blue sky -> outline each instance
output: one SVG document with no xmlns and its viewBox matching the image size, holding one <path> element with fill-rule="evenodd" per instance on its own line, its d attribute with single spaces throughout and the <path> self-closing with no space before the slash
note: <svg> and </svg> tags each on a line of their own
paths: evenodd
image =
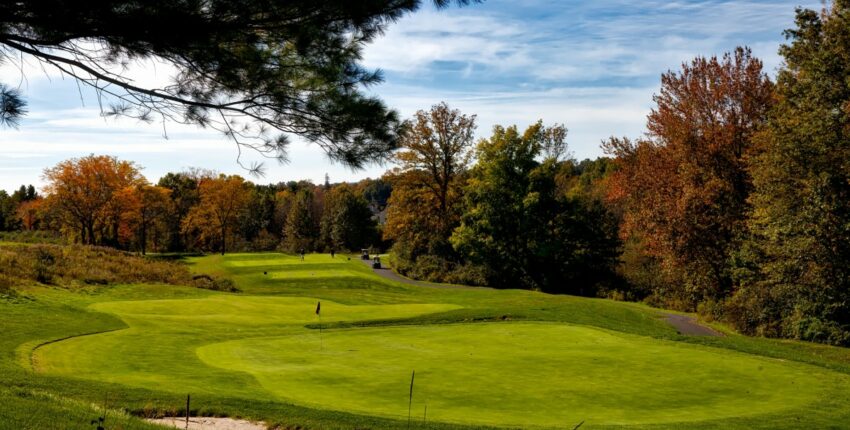
<svg viewBox="0 0 850 430">
<path fill-rule="evenodd" d="M 600 157 L 599 142 L 611 135 L 640 136 L 662 73 L 698 55 L 719 55 L 740 45 L 750 46 L 772 76 L 782 62 L 776 51 L 784 39 L 781 31 L 792 26 L 795 7 L 820 8 L 820 2 L 758 1 L 605 1 L 487 0 L 483 4 L 437 11 L 428 6 L 392 25 L 384 36 L 366 49 L 365 66 L 383 69 L 386 82 L 370 89 L 406 117 L 441 101 L 478 117 L 478 137 L 487 137 L 494 124 L 527 126 L 541 118 L 546 124 L 563 123 L 569 128 L 568 142 L 576 158 Z M 197 166 L 246 175 L 235 163 L 235 145 L 218 134 L 185 126 L 141 124 L 131 120 L 106 120 L 100 117 L 95 95 L 84 91 L 81 95 L 75 84 L 28 61 L 23 70 L 11 64 L 0 65 L 0 82 L 19 86 L 29 102 L 30 113 L 17 130 L 0 129 L 0 189 L 10 190 L 24 183 L 41 185 L 41 170 L 61 160 L 91 154 L 108 154 L 135 161 L 145 168 L 143 172 L 153 183 L 165 173 Z M 354 172 L 328 161 L 318 147 L 299 142 L 292 145 L 289 165 L 269 165 L 265 178 L 251 178 L 260 183 L 305 179 L 321 182 L 326 172 L 334 182 L 380 176 L 389 166 L 374 166 Z M 168 68 L 142 63 L 134 71 L 142 82 L 167 79 Z"/>
</svg>

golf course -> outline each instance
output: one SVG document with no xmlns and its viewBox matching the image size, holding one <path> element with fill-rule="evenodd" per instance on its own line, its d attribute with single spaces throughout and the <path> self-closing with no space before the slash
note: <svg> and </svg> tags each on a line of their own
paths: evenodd
<svg viewBox="0 0 850 430">
<path fill-rule="evenodd" d="M 718 326 L 723 336 L 683 336 L 667 322 L 662 311 L 638 304 L 521 291 L 446 286 L 438 288 L 395 282 L 378 275 L 359 259 L 310 253 L 305 257 L 268 253 L 186 258 L 192 271 L 231 278 L 240 292 L 224 292 L 169 285 L 90 286 L 81 291 L 43 287 L 24 289 L 25 295 L 0 302 L 4 330 L 1 399 L 0 421 L 5 426 L 26 415 L 35 428 L 86 428 L 89 419 L 101 415 L 116 428 L 161 429 L 138 418 L 185 415 L 185 396 L 192 395 L 192 415 L 240 417 L 263 422 L 271 428 L 576 428 L 721 428 L 843 428 L 850 418 L 850 350 L 819 345 L 740 336 Z M 31 404 L 47 397 L 60 401 L 36 408 Z"/>
</svg>

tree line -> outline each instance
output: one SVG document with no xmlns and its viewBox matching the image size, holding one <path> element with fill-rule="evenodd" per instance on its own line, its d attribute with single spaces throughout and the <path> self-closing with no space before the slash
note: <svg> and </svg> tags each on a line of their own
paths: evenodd
<svg viewBox="0 0 850 430">
<path fill-rule="evenodd" d="M 699 311 L 704 316 L 725 321 L 744 333 L 850 345 L 850 143 L 850 0 L 838 0 L 820 12 L 798 9 L 795 28 L 786 32 L 788 41 L 779 52 L 785 60 L 774 82 L 748 48 L 739 48 L 720 57 L 698 58 L 664 74 L 643 137 L 612 137 L 601 145 L 608 156 L 579 162 L 568 151 L 565 125 L 495 126 L 489 137 L 475 141 L 476 118 L 440 103 L 403 123 L 394 167 L 381 179 L 352 184 L 316 185 L 306 182 L 260 186 L 236 176 L 223 176 L 199 170 L 166 175 L 156 185 L 148 184 L 133 163 L 96 155 L 67 161 L 45 171 L 45 197 L 26 187 L 11 195 L 0 195 L 3 228 L 54 229 L 79 242 L 139 250 L 182 251 L 357 249 L 371 245 L 392 246 L 393 265 L 397 271 L 417 279 L 639 300 L 670 308 Z"/>
<path fill-rule="evenodd" d="M 12 195 L 0 192 L 0 214 L 4 230 L 46 230 L 59 232 L 70 241 L 88 245 L 106 246 L 141 252 L 213 252 L 274 250 L 299 251 L 353 250 L 382 245 L 375 215 L 383 211 L 390 188 L 380 180 L 365 180 L 355 184 L 313 184 L 307 181 L 265 185 L 254 184 L 236 175 L 224 175 L 201 169 L 166 174 L 154 185 L 141 175 L 139 165 L 109 156 L 91 155 L 64 161 L 44 171 L 44 195 L 38 194 L 32 186 L 22 187 Z"/>
</svg>

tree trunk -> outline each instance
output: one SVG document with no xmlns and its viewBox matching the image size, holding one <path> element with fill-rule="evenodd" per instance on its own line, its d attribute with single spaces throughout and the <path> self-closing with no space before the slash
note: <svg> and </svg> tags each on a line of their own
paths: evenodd
<svg viewBox="0 0 850 430">
<path fill-rule="evenodd" d="M 143 221 L 141 228 L 141 234 L 140 241 L 141 249 L 141 253 L 143 256 L 146 255 L 146 251 L 147 231 L 146 225 Z"/>
<path fill-rule="evenodd" d="M 95 243 L 95 239 L 93 222 L 89 222 L 87 226 L 86 227 L 87 231 L 87 235 L 88 237 L 85 244 L 90 245 L 94 245 Z"/>
<path fill-rule="evenodd" d="M 221 256 L 225 255 L 226 246 L 226 227 L 222 226 L 221 248 Z"/>
</svg>

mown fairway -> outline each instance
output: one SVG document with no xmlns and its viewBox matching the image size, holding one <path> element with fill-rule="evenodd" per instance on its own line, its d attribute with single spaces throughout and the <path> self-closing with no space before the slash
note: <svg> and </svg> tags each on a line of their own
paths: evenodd
<svg viewBox="0 0 850 430">
<path fill-rule="evenodd" d="M 30 291 L 33 303 L 1 303 L 15 341 L 5 343 L 14 366 L 35 369 L 9 375 L 32 375 L 34 386 L 55 387 L 87 399 L 108 391 L 130 410 L 174 407 L 186 393 L 192 393 L 206 413 L 240 415 L 283 424 L 300 424 L 315 428 L 406 428 L 410 373 L 416 371 L 413 405 L 414 427 L 434 428 L 470 425 L 563 428 L 586 422 L 582 428 L 604 428 L 625 425 L 658 428 L 797 428 L 803 423 L 815 427 L 844 426 L 850 416 L 850 355 L 845 349 L 731 336 L 720 338 L 689 338 L 677 335 L 654 310 L 640 305 L 518 291 L 428 288 L 394 283 L 376 276 L 358 260 L 309 254 L 306 261 L 278 254 L 245 254 L 194 259 L 194 270 L 232 277 L 242 293 L 224 293 L 188 288 L 157 286 L 96 287 L 84 294 L 38 288 Z M 78 323 L 50 329 L 23 324 L 28 305 L 72 313 Z M 314 313 L 318 300 L 322 301 L 321 321 Z"/>
</svg>

